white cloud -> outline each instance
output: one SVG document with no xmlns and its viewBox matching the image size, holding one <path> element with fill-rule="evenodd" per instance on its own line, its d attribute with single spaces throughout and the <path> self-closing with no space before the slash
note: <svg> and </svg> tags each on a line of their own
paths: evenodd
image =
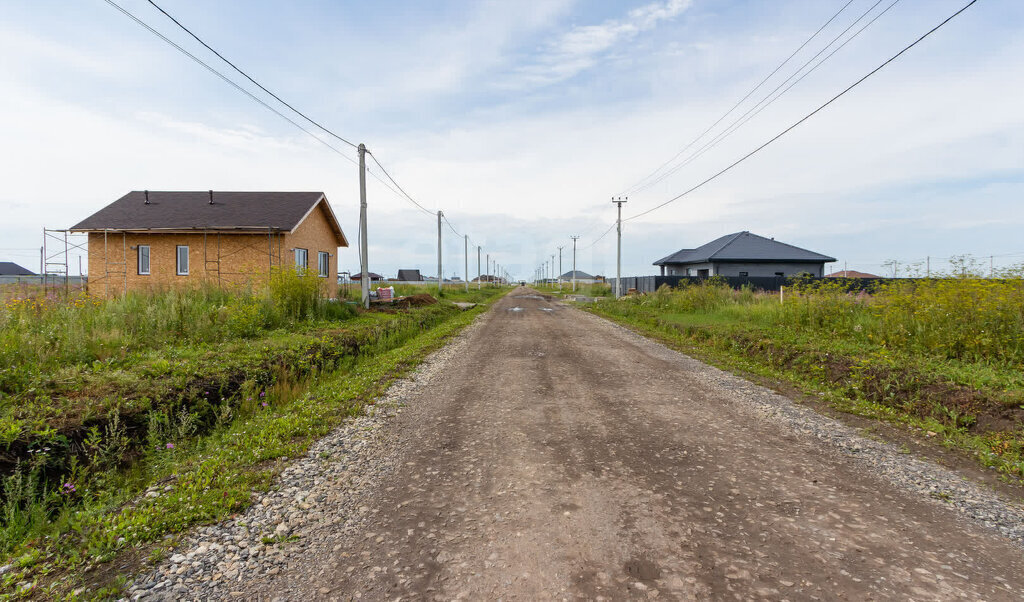
<svg viewBox="0 0 1024 602">
<path fill-rule="evenodd" d="M 598 25 L 586 25 L 576 26 L 545 45 L 536 62 L 517 68 L 515 77 L 503 83 L 503 87 L 511 89 L 549 85 L 568 79 L 598 63 L 600 55 L 616 46 L 631 40 L 641 33 L 656 28 L 660 22 L 674 18 L 690 7 L 692 0 L 668 0 L 664 2 L 655 2 L 630 10 L 624 18 L 608 20 Z"/>
</svg>

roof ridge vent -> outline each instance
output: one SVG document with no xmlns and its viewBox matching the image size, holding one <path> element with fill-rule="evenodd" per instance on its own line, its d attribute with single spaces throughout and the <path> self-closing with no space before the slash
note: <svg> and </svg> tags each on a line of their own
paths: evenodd
<svg viewBox="0 0 1024 602">
<path fill-rule="evenodd" d="M 213 197 L 213 190 L 209 190 L 209 204 L 212 205 L 214 204 Z"/>
<path fill-rule="evenodd" d="M 145 206 L 150 204 L 149 197 L 149 192 L 148 190 L 144 190 L 144 202 Z"/>
</svg>

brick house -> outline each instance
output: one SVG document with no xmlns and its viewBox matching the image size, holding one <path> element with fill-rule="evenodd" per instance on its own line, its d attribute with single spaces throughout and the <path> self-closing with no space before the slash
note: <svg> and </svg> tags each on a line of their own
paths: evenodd
<svg viewBox="0 0 1024 602">
<path fill-rule="evenodd" d="M 158 290 L 172 287 L 211 284 L 219 286 L 250 286 L 266 279 L 273 269 L 285 266 L 300 266 L 312 270 L 333 284 L 336 278 L 338 248 L 350 246 L 324 194 L 319 192 L 132 191 L 72 227 L 70 232 L 88 233 L 89 293 L 107 297 L 138 290 Z"/>
</svg>

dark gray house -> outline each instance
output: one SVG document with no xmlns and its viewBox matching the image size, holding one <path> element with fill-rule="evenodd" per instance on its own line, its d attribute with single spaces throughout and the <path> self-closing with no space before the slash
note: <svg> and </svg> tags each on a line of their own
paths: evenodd
<svg viewBox="0 0 1024 602">
<path fill-rule="evenodd" d="M 834 258 L 744 231 L 721 237 L 694 249 L 682 249 L 655 262 L 661 269 L 661 275 L 680 275 L 704 277 L 718 275 L 730 277 L 749 277 L 794 276 L 804 272 L 820 278 L 824 275 L 824 263 L 835 262 Z"/>
<path fill-rule="evenodd" d="M 397 280 L 403 282 L 418 282 L 423 281 L 423 277 L 418 269 L 398 269 Z"/>
</svg>

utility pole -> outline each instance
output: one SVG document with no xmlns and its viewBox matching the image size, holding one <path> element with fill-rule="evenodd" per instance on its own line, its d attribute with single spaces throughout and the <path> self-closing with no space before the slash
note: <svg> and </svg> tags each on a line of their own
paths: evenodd
<svg viewBox="0 0 1024 602">
<path fill-rule="evenodd" d="M 481 270 L 481 260 L 480 262 L 481 254 L 481 248 L 478 244 L 477 248 L 478 278 L 478 290 L 480 290 L 482 277 Z"/>
<path fill-rule="evenodd" d="M 558 249 L 559 253 L 558 254 L 558 288 L 561 292 L 561 277 L 563 273 L 562 268 L 562 251 L 565 246 L 559 246 Z"/>
<path fill-rule="evenodd" d="M 437 251 L 438 265 L 438 289 L 439 295 L 443 290 L 442 253 L 442 220 L 443 214 L 441 210 L 438 210 L 437 215 L 438 243 Z"/>
<path fill-rule="evenodd" d="M 490 264 L 489 253 L 485 255 L 486 261 L 485 266 L 486 264 L 486 268 L 489 273 L 489 283 L 492 279 L 490 277 L 490 270 L 491 272 Z"/>
<path fill-rule="evenodd" d="M 468 263 L 468 235 L 464 235 L 464 246 L 465 268 L 465 287 L 467 293 L 469 290 Z"/>
<path fill-rule="evenodd" d="M 570 237 L 573 241 L 573 265 L 572 286 L 572 290 L 575 294 L 576 290 L 576 277 L 577 279 L 576 270 L 576 247 L 577 241 L 581 236 L 575 235 Z"/>
<path fill-rule="evenodd" d="M 616 204 L 618 208 L 617 227 L 617 259 L 616 282 L 614 298 L 618 298 L 621 297 L 621 226 L 622 222 L 621 213 L 621 207 L 623 203 L 628 202 L 628 197 L 618 197 L 617 201 L 613 196 L 612 202 Z"/>
<path fill-rule="evenodd" d="M 369 289 L 368 252 L 367 221 L 366 176 L 365 154 L 366 150 L 365 145 L 360 143 L 358 147 L 360 199 L 360 251 L 361 277 L 360 281 L 361 289 L 361 299 L 364 309 L 369 309 Z"/>
</svg>

